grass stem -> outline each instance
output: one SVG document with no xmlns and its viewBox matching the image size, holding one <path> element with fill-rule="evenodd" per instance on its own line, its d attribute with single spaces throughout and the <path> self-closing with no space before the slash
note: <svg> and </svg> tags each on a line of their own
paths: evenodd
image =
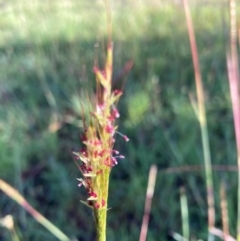
<svg viewBox="0 0 240 241">
<path fill-rule="evenodd" d="M 187 201 L 186 192 L 184 187 L 180 188 L 180 200 L 181 208 L 182 222 L 183 236 L 186 240 L 190 240 L 189 222 L 188 213 L 188 205 Z"/>
<path fill-rule="evenodd" d="M 192 56 L 194 68 L 195 80 L 197 93 L 198 113 L 198 119 L 200 123 L 201 132 L 203 149 L 205 169 L 206 182 L 207 190 L 208 215 L 208 222 L 209 236 L 208 240 L 214 240 L 209 230 L 214 227 L 215 221 L 215 209 L 214 205 L 213 186 L 212 168 L 209 141 L 207 123 L 206 118 L 206 114 L 204 97 L 204 93 L 201 75 L 198 54 L 197 46 L 195 36 L 191 15 L 189 7 L 187 0 L 183 0 L 186 17 L 187 24 Z"/>
<path fill-rule="evenodd" d="M 151 210 L 152 200 L 154 192 L 156 179 L 157 173 L 157 169 L 156 165 L 152 165 L 149 172 L 148 185 L 146 195 L 145 203 L 144 214 L 142 222 L 142 224 L 139 241 L 145 241 L 147 236 L 148 227 L 150 212 Z"/>
<path fill-rule="evenodd" d="M 63 241 L 70 241 L 70 238 L 69 238 L 61 231 L 54 225 L 37 211 L 25 200 L 20 193 L 8 184 L 2 180 L 0 178 L 0 190 L 1 190 L 20 205 L 28 212 L 33 216 L 33 218 L 41 224 L 47 229 L 56 237 L 60 240 Z"/>
<path fill-rule="evenodd" d="M 222 223 L 223 231 L 224 241 L 227 241 L 227 237 L 229 236 L 229 225 L 228 212 L 228 208 L 226 196 L 226 188 L 225 183 L 222 182 L 220 188 L 220 202 L 222 217 Z"/>
<path fill-rule="evenodd" d="M 235 0 L 231 0 L 229 1 L 230 7 L 230 54 L 227 55 L 227 60 L 228 74 L 229 80 L 232 105 L 234 121 L 235 136 L 236 136 L 237 151 L 238 175 L 238 201 L 237 222 L 237 240 L 240 241 L 240 204 L 239 206 L 240 200 L 240 115 L 239 92 L 239 73 L 238 66 L 237 43 L 237 34 L 236 11 L 236 4 Z"/>
</svg>

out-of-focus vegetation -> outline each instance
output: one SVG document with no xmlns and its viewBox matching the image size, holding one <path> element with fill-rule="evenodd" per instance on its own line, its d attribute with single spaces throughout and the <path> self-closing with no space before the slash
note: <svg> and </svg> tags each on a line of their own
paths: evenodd
<svg viewBox="0 0 240 241">
<path fill-rule="evenodd" d="M 80 174 L 72 159 L 71 151 L 80 147 L 79 136 L 82 130 L 80 103 L 87 104 L 84 93 L 94 85 L 93 65 L 97 57 L 100 64 L 104 61 L 106 22 L 105 10 L 102 1 L 80 1 L 68 0 L 55 1 L 25 0 L 17 1 L 10 0 L 1 2 L 0 9 L 0 159 L 0 177 L 17 188 L 33 206 L 69 236 L 76 237 L 80 240 L 94 240 L 94 226 L 91 211 L 79 202 L 85 195 L 84 190 L 78 188 L 76 179 Z M 168 168 L 190 165 L 203 165 L 203 157 L 199 125 L 188 96 L 195 93 L 194 76 L 184 13 L 181 1 L 128 1 L 113 1 L 114 77 L 117 86 L 121 86 L 127 78 L 124 95 L 120 103 L 120 114 L 119 129 L 130 137 L 130 142 L 126 144 L 118 137 L 116 146 L 127 157 L 112 169 L 108 218 L 108 240 L 115 241 L 138 240 L 143 212 L 145 194 L 150 164 L 156 163 L 159 169 L 149 228 L 148 241 L 163 240 L 170 240 L 169 231 L 182 232 L 179 188 L 185 185 L 189 207 L 191 236 L 206 239 L 207 233 L 207 214 L 205 180 L 203 168 L 186 172 L 176 170 L 170 173 Z M 228 1 L 210 1 L 204 4 L 195 0 L 191 7 L 200 57 L 200 61 L 206 97 L 206 103 L 212 159 L 213 165 L 236 165 L 236 150 L 226 65 L 226 51 L 228 47 L 229 26 Z M 0 217 L 10 214 L 14 215 L 16 228 L 21 240 L 55 240 L 53 236 L 49 233 L 4 194 L 0 192 Z M 237 172 L 229 172 L 226 167 L 223 171 L 214 171 L 214 183 L 217 217 L 217 226 L 221 227 L 219 196 L 221 179 L 227 183 L 227 199 L 229 207 L 231 233 L 235 236 L 237 197 Z M 125 76 L 122 67 L 127 60 L 133 60 L 134 65 L 129 75 Z M 0 240 L 11 240 L 7 230 L 1 229 Z"/>
</svg>

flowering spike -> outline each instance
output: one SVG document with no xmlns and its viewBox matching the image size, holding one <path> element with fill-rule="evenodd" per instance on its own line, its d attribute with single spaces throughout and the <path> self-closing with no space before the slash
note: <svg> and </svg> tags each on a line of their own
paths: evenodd
<svg viewBox="0 0 240 241">
<path fill-rule="evenodd" d="M 116 104 L 123 93 L 121 90 L 116 90 L 112 91 L 112 70 L 113 48 L 112 43 L 109 43 L 107 51 L 107 56 L 105 66 L 103 70 L 95 66 L 93 70 L 96 76 L 97 85 L 95 98 L 90 98 L 87 100 L 96 100 L 92 103 L 92 107 L 89 115 L 90 117 L 89 124 L 84 121 L 88 118 L 83 118 L 84 132 L 81 136 L 82 144 L 85 146 L 79 152 L 73 152 L 74 157 L 77 159 L 76 163 L 82 174 L 82 178 L 76 179 L 79 181 L 78 185 L 79 187 L 84 186 L 86 189 L 88 194 L 87 201 L 84 203 L 94 209 L 94 213 L 95 217 L 98 222 L 98 225 L 102 225 L 104 227 L 98 227 L 99 230 L 103 230 L 106 225 L 107 200 L 108 196 L 109 176 L 112 168 L 118 164 L 118 159 L 122 159 L 125 157 L 119 154 L 119 151 L 113 149 L 115 141 L 115 134 L 119 133 L 126 141 L 130 140 L 126 136 L 118 132 L 114 121 L 121 116 L 116 108 Z"/>
</svg>

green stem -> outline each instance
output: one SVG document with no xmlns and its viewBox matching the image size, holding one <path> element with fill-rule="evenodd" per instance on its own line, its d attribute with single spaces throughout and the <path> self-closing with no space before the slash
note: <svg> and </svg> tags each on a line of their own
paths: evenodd
<svg viewBox="0 0 240 241">
<path fill-rule="evenodd" d="M 103 209 L 98 211 L 98 222 L 99 220 L 97 227 L 97 241 L 106 241 L 106 224 L 107 210 L 105 209 Z"/>
<path fill-rule="evenodd" d="M 108 196 L 109 180 L 110 170 L 107 170 L 104 174 L 103 178 L 104 178 L 103 184 L 101 188 L 102 190 L 102 198 L 105 202 L 105 204 L 103 208 L 99 208 L 99 209 L 94 208 L 94 216 L 96 224 L 97 237 L 97 241 L 106 241 L 106 232 L 107 214 L 107 210 L 108 210 L 107 206 L 108 200 Z"/>
</svg>

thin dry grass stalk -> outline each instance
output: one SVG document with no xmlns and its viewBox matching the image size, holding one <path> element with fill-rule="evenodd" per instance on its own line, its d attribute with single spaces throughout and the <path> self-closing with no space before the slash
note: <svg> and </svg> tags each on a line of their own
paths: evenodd
<svg viewBox="0 0 240 241">
<path fill-rule="evenodd" d="M 181 207 L 182 223 L 183 237 L 187 240 L 189 240 L 190 236 L 190 232 L 189 225 L 188 204 L 187 200 L 186 191 L 184 187 L 181 187 L 180 190 L 180 201 Z"/>
<path fill-rule="evenodd" d="M 172 231 L 171 230 L 170 234 L 173 238 L 174 240 L 179 241 L 189 241 L 189 240 L 184 238 L 183 236 L 176 232 Z"/>
<path fill-rule="evenodd" d="M 204 156 L 205 170 L 206 180 L 207 192 L 208 214 L 208 228 L 214 227 L 215 221 L 215 209 L 214 204 L 213 187 L 212 168 L 210 152 L 208 132 L 207 126 L 206 115 L 204 96 L 204 92 L 203 88 L 199 62 L 197 46 L 194 31 L 191 15 L 189 7 L 187 0 L 183 0 L 186 18 L 190 43 L 193 62 L 194 68 L 195 79 L 197 94 L 197 116 L 200 123 L 202 139 L 203 150 Z M 211 234 L 208 238 L 211 239 Z"/>
<path fill-rule="evenodd" d="M 156 179 L 157 175 L 157 169 L 156 165 L 152 165 L 149 172 L 148 184 L 145 201 L 144 214 L 142 222 L 141 230 L 140 235 L 139 241 L 145 241 L 147 236 L 148 226 L 151 209 L 152 200 L 154 192 Z"/>
<path fill-rule="evenodd" d="M 69 238 L 60 230 L 48 220 L 43 216 L 29 204 L 26 200 L 18 191 L 2 180 L 0 178 L 0 190 L 1 190 L 7 195 L 14 200 L 20 205 L 28 212 L 33 216 L 33 218 L 41 224 L 47 229 L 56 237 L 60 240 L 63 241 L 70 241 L 70 238 Z"/>
<path fill-rule="evenodd" d="M 222 181 L 220 188 L 220 203 L 222 216 L 222 220 L 223 232 L 224 241 L 227 241 L 227 237 L 229 236 L 229 225 L 228 212 L 228 208 L 226 196 L 226 187 L 224 183 Z"/>
<path fill-rule="evenodd" d="M 231 96 L 233 113 L 234 121 L 235 134 L 236 138 L 237 152 L 238 172 L 239 170 L 238 181 L 238 204 L 240 201 L 240 114 L 239 91 L 239 71 L 238 66 L 237 43 L 237 33 L 236 10 L 236 4 L 235 0 L 231 0 L 229 1 L 230 5 L 230 54 L 227 54 L 227 61 L 228 75 L 230 87 L 230 92 Z M 240 205 L 238 205 L 237 220 L 237 240 L 240 241 Z"/>
<path fill-rule="evenodd" d="M 227 237 L 226 235 L 224 240 L 224 233 L 222 230 L 215 228 L 217 227 L 212 227 L 210 230 L 211 234 L 212 234 L 220 238 L 221 239 L 222 239 L 225 241 L 236 241 L 236 239 L 235 239 L 231 236 L 229 234 Z"/>
<path fill-rule="evenodd" d="M 0 219 L 0 226 L 2 226 L 8 229 L 11 235 L 12 241 L 20 241 L 17 234 L 16 230 L 15 230 L 13 217 L 10 215 L 5 216 L 4 218 Z"/>
</svg>

